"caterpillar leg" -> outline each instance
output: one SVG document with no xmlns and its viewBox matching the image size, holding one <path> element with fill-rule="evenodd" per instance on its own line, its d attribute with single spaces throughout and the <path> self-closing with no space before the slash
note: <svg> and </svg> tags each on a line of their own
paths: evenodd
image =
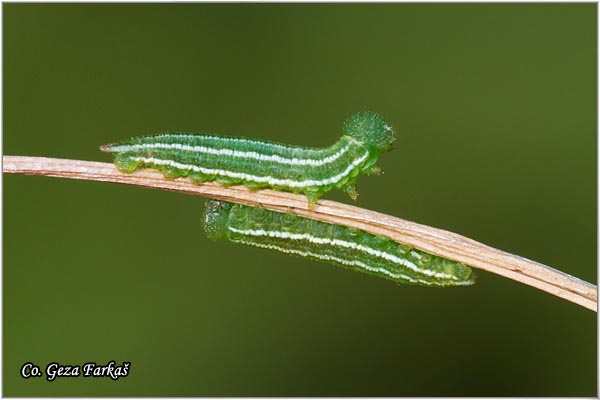
<svg viewBox="0 0 600 400">
<path fill-rule="evenodd" d="M 138 162 L 133 159 L 132 157 L 128 156 L 120 155 L 116 155 L 114 161 L 116 168 L 120 171 L 126 173 L 131 173 L 135 171 L 139 166 Z"/>
<path fill-rule="evenodd" d="M 173 167 L 167 166 L 168 167 L 163 167 L 162 172 L 165 177 L 170 179 L 174 179 L 185 175 L 182 171 L 178 169 Z"/>
<path fill-rule="evenodd" d="M 249 182 L 244 182 L 243 185 L 247 187 L 250 190 L 254 192 L 264 188 L 264 185 L 259 183 Z"/>
<path fill-rule="evenodd" d="M 191 181 L 195 183 L 202 183 L 208 180 L 208 178 L 204 175 L 198 172 L 191 172 L 188 176 Z"/>
<path fill-rule="evenodd" d="M 313 210 L 315 206 L 322 194 L 323 193 L 317 192 L 309 192 L 305 193 L 308 199 L 308 208 L 309 210 Z"/>
<path fill-rule="evenodd" d="M 373 165 L 365 169 L 364 173 L 368 175 L 379 175 L 383 174 L 383 173 L 382 169 L 374 165 Z"/>
<path fill-rule="evenodd" d="M 236 185 L 236 183 L 231 181 L 218 181 L 219 185 L 226 188 Z"/>
<path fill-rule="evenodd" d="M 342 188 L 342 189 L 349 195 L 352 200 L 356 201 L 358 197 L 359 194 L 357 188 L 356 189 L 356 184 L 352 183 L 349 183 Z"/>
</svg>

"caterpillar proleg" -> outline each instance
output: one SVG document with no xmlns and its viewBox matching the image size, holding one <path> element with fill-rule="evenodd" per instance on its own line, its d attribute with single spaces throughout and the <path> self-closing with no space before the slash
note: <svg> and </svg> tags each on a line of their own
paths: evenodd
<svg viewBox="0 0 600 400">
<path fill-rule="evenodd" d="M 325 193 L 335 188 L 344 190 L 355 200 L 358 194 L 355 185 L 359 174 L 377 174 L 381 172 L 375 165 L 380 153 L 390 150 L 395 139 L 392 127 L 382 116 L 372 112 L 361 112 L 349 117 L 344 124 L 342 137 L 330 147 L 322 148 L 297 147 L 265 141 L 235 137 L 223 137 L 211 135 L 177 134 L 171 133 L 133 138 L 119 143 L 101 146 L 102 151 L 115 153 L 115 164 L 120 171 L 130 173 L 142 166 L 161 170 L 166 177 L 171 178 L 186 176 L 195 182 L 216 181 L 225 185 L 242 184 L 252 189 L 272 188 L 278 190 L 306 194 L 311 207 Z"/>
<path fill-rule="evenodd" d="M 228 239 L 233 242 L 245 244 L 333 264 L 352 270 L 361 272 L 402 283 L 435 287 L 460 286 L 475 284 L 475 276 L 469 267 L 398 243 L 388 238 L 339 225 L 331 224 L 304 218 L 290 213 L 285 214 L 258 208 L 209 199 L 206 204 L 204 219 L 204 229 L 207 236 L 213 240 Z"/>
</svg>

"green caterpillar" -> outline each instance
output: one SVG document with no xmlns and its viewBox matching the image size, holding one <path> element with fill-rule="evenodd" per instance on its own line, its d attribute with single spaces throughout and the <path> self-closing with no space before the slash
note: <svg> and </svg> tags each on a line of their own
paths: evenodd
<svg viewBox="0 0 600 400">
<path fill-rule="evenodd" d="M 216 181 L 224 185 L 242 184 L 252 189 L 272 188 L 278 190 L 306 194 L 311 208 L 323 194 L 335 188 L 345 190 L 355 201 L 358 195 L 355 184 L 359 174 L 379 174 L 380 170 L 375 164 L 381 152 L 389 151 L 395 138 L 391 125 L 380 115 L 370 112 L 360 112 L 345 120 L 342 137 L 332 146 L 321 149 L 298 147 L 251 139 L 187 134 L 166 134 L 133 138 L 119 143 L 101 146 L 102 151 L 115 153 L 115 164 L 120 171 L 130 173 L 143 166 L 161 170 L 167 178 L 186 176 L 195 182 Z"/>
<path fill-rule="evenodd" d="M 375 235 L 359 230 L 304 218 L 296 215 L 274 212 L 263 209 L 214 200 L 209 200 L 206 205 L 204 217 L 204 229 L 207 236 L 214 240 L 227 239 L 231 241 L 334 264 L 348 269 L 365 273 L 401 283 L 438 287 L 473 285 L 476 277 L 468 266 L 436 256 L 405 246 L 385 237 Z"/>
</svg>

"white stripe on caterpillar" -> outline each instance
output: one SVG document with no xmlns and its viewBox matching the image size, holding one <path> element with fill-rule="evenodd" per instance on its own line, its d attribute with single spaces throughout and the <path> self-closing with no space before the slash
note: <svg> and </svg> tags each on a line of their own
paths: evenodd
<svg viewBox="0 0 600 400">
<path fill-rule="evenodd" d="M 347 145 L 334 154 L 322 159 L 310 159 L 288 158 L 282 157 L 278 155 L 271 155 L 261 154 L 253 151 L 249 152 L 233 150 L 224 148 L 216 149 L 204 146 L 193 146 L 176 143 L 150 143 L 115 146 L 109 149 L 112 152 L 125 152 L 139 150 L 162 149 L 174 150 L 173 149 L 213 155 L 222 156 L 229 156 L 239 158 L 248 158 L 263 161 L 272 162 L 289 165 L 301 165 L 320 166 L 331 163 L 335 161 L 346 153 L 350 148 L 353 142 L 349 142 Z"/>
<path fill-rule="evenodd" d="M 294 249 L 290 249 L 274 245 L 260 244 L 255 242 L 240 240 L 238 243 L 244 244 L 266 249 L 275 250 L 287 254 L 291 254 L 306 257 L 311 256 L 323 261 L 333 261 L 348 266 L 353 266 L 358 267 L 370 272 L 381 273 L 395 279 L 404 279 L 414 283 L 419 283 L 430 286 L 436 284 L 425 280 L 415 279 L 403 274 L 396 274 L 380 267 L 372 267 L 358 260 L 348 260 L 333 256 L 306 251 L 302 251 Z"/>
<path fill-rule="evenodd" d="M 249 174 L 229 171 L 220 169 L 210 169 L 195 165 L 181 163 L 171 160 L 161 159 L 153 157 L 135 157 L 134 161 L 149 164 L 166 166 L 165 165 L 184 170 L 190 170 L 209 175 L 214 175 L 225 176 L 231 178 L 235 178 L 260 183 L 267 183 L 273 186 L 277 185 L 282 186 L 286 186 L 292 188 L 301 188 L 315 186 L 323 186 L 335 184 L 350 174 L 351 171 L 367 159 L 370 152 L 366 151 L 363 156 L 355 160 L 341 173 L 326 179 L 318 180 L 311 180 L 297 181 L 289 179 L 279 179 L 268 176 L 257 176 Z"/>
<path fill-rule="evenodd" d="M 338 239 L 333 239 L 320 237 L 316 237 L 306 233 L 298 234 L 287 232 L 277 231 L 255 230 L 250 229 L 246 230 L 242 230 L 232 227 L 227 228 L 234 233 L 249 236 L 262 236 L 293 240 L 305 240 L 315 244 L 325 244 L 363 251 L 374 256 L 402 265 L 418 273 L 437 278 L 458 280 L 458 278 L 452 275 L 426 269 L 422 269 L 418 267 L 413 263 L 407 260 L 399 258 L 391 254 L 370 248 L 366 246 Z"/>
</svg>

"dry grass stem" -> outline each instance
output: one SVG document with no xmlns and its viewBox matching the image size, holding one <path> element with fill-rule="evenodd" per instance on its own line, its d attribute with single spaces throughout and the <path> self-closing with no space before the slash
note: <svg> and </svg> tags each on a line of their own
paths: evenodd
<svg viewBox="0 0 600 400">
<path fill-rule="evenodd" d="M 195 184 L 184 178 L 172 180 L 153 170 L 139 170 L 132 174 L 125 174 L 118 171 L 113 164 L 85 161 L 36 157 L 3 156 L 3 173 L 37 175 L 86 180 L 111 182 L 197 195 L 254 206 L 259 206 L 276 211 L 289 211 L 307 218 L 358 228 L 373 234 L 384 235 L 396 241 L 442 257 L 464 263 L 472 267 L 488 271 L 539 289 L 597 312 L 597 287 L 589 283 L 542 264 L 491 247 L 454 233 L 353 206 L 326 200 L 320 200 L 312 211 L 307 208 L 307 198 L 302 195 L 268 190 L 252 191 L 242 186 L 223 187 L 213 182 Z"/>
</svg>

